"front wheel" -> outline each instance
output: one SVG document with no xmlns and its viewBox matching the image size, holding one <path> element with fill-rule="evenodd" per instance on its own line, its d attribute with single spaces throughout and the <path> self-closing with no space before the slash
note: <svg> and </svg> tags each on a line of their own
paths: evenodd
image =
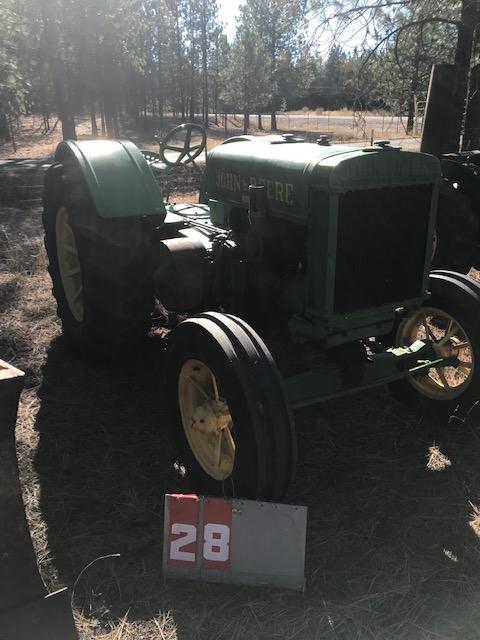
<svg viewBox="0 0 480 640">
<path fill-rule="evenodd" d="M 402 321 L 397 330 L 396 345 L 408 346 L 417 340 L 432 341 L 434 350 L 438 357 L 453 358 L 452 363 L 446 366 L 433 367 L 426 373 L 393 383 L 389 386 L 396 397 L 405 401 L 411 406 L 423 410 L 432 417 L 448 420 L 451 415 L 465 416 L 480 398 L 480 297 L 478 287 L 469 285 L 465 282 L 466 276 L 445 275 L 445 273 L 431 273 L 429 285 L 432 296 L 426 305 L 413 312 L 411 316 Z"/>
<path fill-rule="evenodd" d="M 281 499 L 287 491 L 295 466 L 295 437 L 293 420 L 283 390 L 279 373 L 267 348 L 255 332 L 239 319 L 219 313 L 205 313 L 182 322 L 171 334 L 167 363 L 172 411 L 183 461 L 191 478 L 194 489 L 204 493 L 258 499 Z"/>
</svg>

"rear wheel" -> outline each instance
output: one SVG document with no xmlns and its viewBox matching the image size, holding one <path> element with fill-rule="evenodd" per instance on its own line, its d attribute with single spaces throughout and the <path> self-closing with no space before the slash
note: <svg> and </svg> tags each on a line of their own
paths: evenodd
<svg viewBox="0 0 480 640">
<path fill-rule="evenodd" d="M 182 322 L 171 334 L 168 358 L 168 374 L 173 417 L 183 458 L 195 489 L 205 493 L 259 499 L 280 499 L 286 494 L 295 466 L 295 445 L 293 420 L 280 384 L 278 371 L 265 345 L 247 325 L 235 318 L 217 313 L 206 313 Z"/>
<path fill-rule="evenodd" d="M 477 296 L 480 304 L 480 282 L 476 279 L 466 274 L 448 270 L 439 270 L 431 271 L 431 275 L 442 275 L 459 282 L 463 284 L 473 292 Z"/>
<path fill-rule="evenodd" d="M 43 222 L 45 233 L 45 244 L 49 260 L 49 270 L 53 284 L 53 291 L 64 335 L 77 350 L 115 355 L 137 346 L 150 327 L 150 316 L 154 300 L 148 261 L 149 251 L 148 239 L 140 219 L 103 219 L 98 215 L 80 170 L 73 161 L 67 160 L 63 163 L 56 163 L 48 170 L 45 181 Z"/>
<path fill-rule="evenodd" d="M 397 331 L 396 344 L 408 346 L 417 340 L 431 340 L 438 357 L 455 358 L 451 364 L 430 369 L 427 373 L 396 382 L 390 385 L 392 391 L 397 398 L 405 401 L 410 405 L 425 411 L 432 417 L 447 419 L 452 415 L 466 415 L 480 397 L 480 332 L 478 321 L 480 314 L 480 298 L 477 293 L 460 280 L 467 277 L 459 274 L 460 279 L 447 276 L 441 273 L 432 273 L 430 277 L 430 288 L 432 296 L 427 305 L 417 310 L 400 324 Z"/>
</svg>

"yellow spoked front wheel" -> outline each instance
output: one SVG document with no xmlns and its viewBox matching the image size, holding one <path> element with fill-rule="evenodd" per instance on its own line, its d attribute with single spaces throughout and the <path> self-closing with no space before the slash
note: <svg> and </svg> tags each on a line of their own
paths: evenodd
<svg viewBox="0 0 480 640">
<path fill-rule="evenodd" d="M 397 343 L 403 345 L 409 345 L 418 340 L 431 340 L 437 357 L 454 358 L 455 362 L 447 366 L 440 366 L 430 369 L 428 374 L 418 377 L 413 377 L 408 380 L 420 393 L 434 400 L 452 400 L 459 397 L 466 391 L 474 376 L 475 366 L 472 344 L 468 335 L 459 320 L 446 311 L 430 307 L 422 307 L 400 325 L 397 335 Z"/>
<path fill-rule="evenodd" d="M 267 348 L 252 328 L 238 318 L 220 313 L 208 312 L 182 322 L 171 332 L 167 363 L 168 389 L 181 459 L 188 473 L 194 491 L 214 495 L 235 496 L 254 499 L 281 499 L 288 489 L 296 461 L 296 448 L 294 427 L 277 368 Z"/>
<path fill-rule="evenodd" d="M 480 400 L 480 283 L 460 273 L 438 271 L 430 273 L 429 284 L 431 298 L 425 306 L 414 311 L 410 316 L 403 320 L 398 329 L 396 343 L 407 347 L 417 340 L 429 341 L 437 358 L 449 358 L 448 362 L 443 366 L 435 366 L 428 371 L 391 384 L 390 388 L 396 397 L 431 413 L 433 417 L 447 419 L 455 413 L 456 417 L 470 415 L 472 407 Z"/>
<path fill-rule="evenodd" d="M 199 360 L 192 359 L 185 362 L 181 369 L 178 384 L 178 398 L 182 423 L 187 440 L 194 455 L 205 472 L 215 480 L 222 481 L 232 474 L 235 458 L 235 444 L 233 432 L 233 423 L 228 403 L 220 394 L 218 381 L 208 366 Z"/>
</svg>

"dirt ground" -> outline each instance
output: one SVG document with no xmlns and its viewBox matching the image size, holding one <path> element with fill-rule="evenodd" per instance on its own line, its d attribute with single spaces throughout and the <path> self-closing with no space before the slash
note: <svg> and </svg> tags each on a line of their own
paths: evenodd
<svg viewBox="0 0 480 640">
<path fill-rule="evenodd" d="M 299 447 L 298 473 L 286 501 L 308 506 L 306 593 L 165 580 L 161 570 L 164 493 L 190 491 L 188 483 L 174 469 L 175 451 L 164 398 L 163 341 L 156 335 L 149 336 L 147 349 L 119 367 L 76 359 L 62 339 L 46 267 L 39 208 L 20 208 L 11 203 L 0 208 L 0 357 L 26 371 L 26 384 L 21 401 L 17 431 L 17 446 L 26 507 L 42 574 L 50 591 L 66 584 L 71 589 L 78 628 L 82 639 L 125 640 L 201 640 L 280 639 L 313 640 L 478 640 L 480 625 L 480 517 L 475 505 L 480 504 L 478 453 L 480 438 L 474 422 L 430 425 L 394 401 L 384 388 L 296 412 Z"/>
</svg>

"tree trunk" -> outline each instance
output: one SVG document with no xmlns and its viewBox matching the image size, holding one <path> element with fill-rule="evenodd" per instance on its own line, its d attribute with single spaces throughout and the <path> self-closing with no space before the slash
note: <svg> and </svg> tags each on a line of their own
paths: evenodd
<svg viewBox="0 0 480 640">
<path fill-rule="evenodd" d="M 205 129 L 209 129 L 209 103 L 208 70 L 207 65 L 208 43 L 206 29 L 206 0 L 202 0 L 202 21 L 201 25 L 202 35 L 202 59 L 203 93 L 203 104 L 202 108 L 203 112 L 203 120 Z"/>
<path fill-rule="evenodd" d="M 177 2 L 174 3 L 175 13 L 175 38 L 176 48 L 175 46 L 177 61 L 177 76 L 179 84 L 180 104 L 181 117 L 182 121 L 185 121 L 186 111 L 185 94 L 184 73 L 184 69 L 182 49 L 182 40 L 180 26 L 180 19 Z"/>
<path fill-rule="evenodd" d="M 189 26 L 189 35 L 191 43 L 190 50 L 190 121 L 193 122 L 195 121 L 195 89 L 196 91 L 195 82 L 195 60 L 196 42 L 194 26 L 193 21 L 193 9 L 190 3 Z"/>
<path fill-rule="evenodd" d="M 276 112 L 273 100 L 272 99 L 271 118 L 271 131 L 276 131 L 277 129 L 277 125 Z"/>
<path fill-rule="evenodd" d="M 51 70 L 57 108 L 57 112 L 61 122 L 63 139 L 69 139 L 76 140 L 76 134 L 74 116 L 70 107 L 67 89 L 67 76 L 64 63 L 59 52 L 59 40 L 56 28 L 55 17 L 53 14 L 54 5 L 53 7 L 51 0 L 42 0 L 41 7 L 43 26 L 48 55 L 49 65 Z"/>
<path fill-rule="evenodd" d="M 409 136 L 412 133 L 414 124 L 415 108 L 415 97 L 412 93 L 409 95 L 408 102 L 407 121 L 406 128 L 406 132 Z"/>
<path fill-rule="evenodd" d="M 90 94 L 89 99 L 89 106 L 91 125 L 91 133 L 93 137 L 98 137 L 98 128 L 96 119 L 95 102 L 92 94 Z"/>
<path fill-rule="evenodd" d="M 258 114 L 258 128 L 259 130 L 263 130 L 262 119 L 262 115 L 260 111 Z"/>
<path fill-rule="evenodd" d="M 105 110 L 103 104 L 101 106 L 101 114 L 100 112 L 101 118 L 101 126 L 102 136 L 105 137 L 106 135 L 106 125 Z"/>
<path fill-rule="evenodd" d="M 9 141 L 11 142 L 14 153 L 16 153 L 17 149 L 14 132 L 12 126 L 10 118 L 7 115 L 7 120 L 9 136 Z"/>
<path fill-rule="evenodd" d="M 7 116 L 5 113 L 1 113 L 0 116 L 0 140 L 3 140 L 7 142 L 10 141 L 10 134 Z"/>
<path fill-rule="evenodd" d="M 158 68 L 157 72 L 158 84 L 158 102 L 159 124 L 160 128 L 163 129 L 164 119 L 164 91 L 163 66 L 162 43 L 162 34 L 163 30 L 160 18 L 157 27 L 157 50 Z"/>
<path fill-rule="evenodd" d="M 113 125 L 114 137 L 118 139 L 119 137 L 120 139 L 120 129 L 119 124 L 118 111 L 115 111 L 114 115 L 113 116 Z"/>
<path fill-rule="evenodd" d="M 420 53 L 420 47 L 421 39 L 420 34 L 416 41 L 413 64 L 413 70 L 410 87 L 408 102 L 408 110 L 406 132 L 408 135 L 412 134 L 414 126 L 415 110 L 415 104 L 416 96 L 418 91 L 419 77 Z"/>
<path fill-rule="evenodd" d="M 113 138 L 118 137 L 118 126 L 115 122 L 116 116 L 116 90 L 114 74 L 114 66 L 112 54 L 112 50 L 110 44 L 110 38 L 107 33 L 104 38 L 102 51 L 103 89 L 103 102 L 105 119 L 106 131 L 108 137 Z"/>
<path fill-rule="evenodd" d="M 189 117 L 191 122 L 195 122 L 195 101 L 194 99 L 195 91 L 194 72 L 193 63 L 191 68 L 190 89 L 190 96 L 189 109 L 190 113 Z"/>
<path fill-rule="evenodd" d="M 248 133 L 249 125 L 250 127 L 250 115 L 248 111 L 244 111 L 244 132 L 245 134 Z"/>
<path fill-rule="evenodd" d="M 43 128 L 43 133 L 46 134 L 50 129 L 50 123 L 49 118 L 50 120 L 50 114 L 45 104 L 43 104 L 42 108 Z"/>
</svg>

